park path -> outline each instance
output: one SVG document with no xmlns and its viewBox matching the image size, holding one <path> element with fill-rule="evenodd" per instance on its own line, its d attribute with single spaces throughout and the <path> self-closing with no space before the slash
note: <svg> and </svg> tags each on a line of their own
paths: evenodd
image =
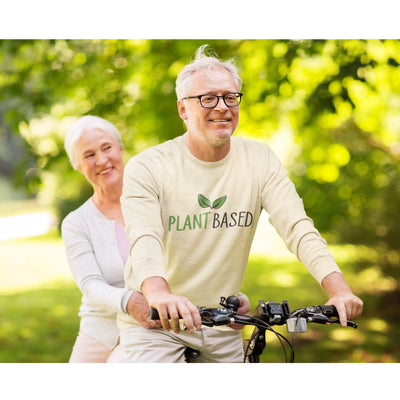
<svg viewBox="0 0 400 400">
<path fill-rule="evenodd" d="M 37 286 L 56 281 L 71 281 L 72 277 L 67 263 L 63 244 L 61 239 L 36 239 L 36 237 L 46 234 L 55 224 L 55 218 L 50 212 L 37 212 L 32 213 L 3 217 L 0 218 L 0 293 L 23 290 L 33 288 Z"/>
<path fill-rule="evenodd" d="M 33 213 L 2 217 L 0 219 L 0 241 L 16 239 L 37 236 L 43 235 L 47 233 L 55 223 L 55 218 L 50 212 L 37 212 Z"/>
</svg>

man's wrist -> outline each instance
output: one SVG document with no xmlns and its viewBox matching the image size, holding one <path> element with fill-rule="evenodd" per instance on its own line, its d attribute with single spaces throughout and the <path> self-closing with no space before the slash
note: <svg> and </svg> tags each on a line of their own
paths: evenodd
<svg viewBox="0 0 400 400">
<path fill-rule="evenodd" d="M 351 290 L 344 278 L 343 274 L 339 272 L 335 271 L 323 278 L 321 283 L 323 287 L 327 293 L 329 297 L 333 297 L 338 295 L 347 294 L 352 294 Z"/>
<path fill-rule="evenodd" d="M 168 283 L 163 277 L 158 276 L 154 276 L 152 277 L 146 278 L 142 283 L 140 290 L 144 295 L 147 300 L 150 295 L 150 298 L 153 293 L 157 293 L 159 296 L 161 293 L 170 294 L 171 292 Z"/>
</svg>

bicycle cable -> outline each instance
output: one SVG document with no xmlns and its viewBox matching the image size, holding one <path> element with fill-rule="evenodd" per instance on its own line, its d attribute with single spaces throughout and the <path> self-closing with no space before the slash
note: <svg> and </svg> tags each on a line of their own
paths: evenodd
<svg viewBox="0 0 400 400">
<path fill-rule="evenodd" d="M 267 330 L 275 334 L 275 335 L 279 341 L 283 351 L 285 363 L 287 363 L 287 355 L 286 351 L 285 344 L 282 340 L 283 339 L 289 347 L 291 356 L 290 358 L 290 362 L 293 362 L 294 358 L 294 347 L 287 338 L 280 333 L 275 330 L 266 322 L 256 317 L 250 316 L 243 314 L 237 313 L 234 318 L 236 323 L 245 322 L 248 326 L 250 321 L 251 324 L 259 329 Z M 246 348 L 246 353 L 247 353 L 253 340 L 258 338 L 256 337 L 260 334 L 260 330 L 252 333 L 252 335 Z M 246 317 L 242 321 L 240 318 L 236 318 L 236 316 Z M 257 335 L 253 339 L 253 334 Z"/>
</svg>

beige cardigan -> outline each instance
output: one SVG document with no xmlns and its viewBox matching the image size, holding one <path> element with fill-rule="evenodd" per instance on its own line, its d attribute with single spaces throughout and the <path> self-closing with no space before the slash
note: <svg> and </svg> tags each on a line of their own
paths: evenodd
<svg viewBox="0 0 400 400">
<path fill-rule="evenodd" d="M 117 344 L 119 337 L 119 332 L 116 321 L 117 312 L 126 313 L 126 305 L 133 291 L 124 288 L 123 272 L 124 264 L 118 246 L 115 233 L 115 221 L 107 219 L 96 207 L 90 198 L 81 206 L 66 217 L 62 224 L 62 235 L 66 251 L 68 263 L 75 281 L 82 293 L 82 300 L 79 312 L 81 318 L 80 329 L 108 347 L 113 348 Z"/>
</svg>

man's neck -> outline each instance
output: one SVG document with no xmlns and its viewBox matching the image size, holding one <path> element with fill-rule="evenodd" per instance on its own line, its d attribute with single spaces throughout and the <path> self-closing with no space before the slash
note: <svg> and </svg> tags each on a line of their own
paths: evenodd
<svg viewBox="0 0 400 400">
<path fill-rule="evenodd" d="M 191 154 L 198 159 L 202 161 L 209 162 L 216 162 L 221 160 L 225 158 L 229 154 L 230 148 L 230 140 L 219 146 L 214 146 L 204 143 L 195 142 L 191 136 L 187 134 L 186 140 L 186 144 Z"/>
</svg>

